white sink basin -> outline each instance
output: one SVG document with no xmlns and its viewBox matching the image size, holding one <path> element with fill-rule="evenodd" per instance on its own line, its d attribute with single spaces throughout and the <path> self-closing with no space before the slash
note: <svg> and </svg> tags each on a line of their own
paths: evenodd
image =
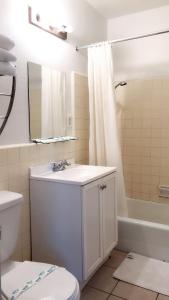
<svg viewBox="0 0 169 300">
<path fill-rule="evenodd" d="M 116 171 L 116 167 L 91 166 L 87 165 L 77 165 L 75 164 L 68 167 L 64 170 L 63 171 L 53 172 L 50 163 L 49 165 L 41 166 L 34 167 L 30 168 L 30 178 L 40 180 L 54 181 L 58 182 L 74 184 L 83 185 L 102 177 L 110 174 Z"/>
</svg>

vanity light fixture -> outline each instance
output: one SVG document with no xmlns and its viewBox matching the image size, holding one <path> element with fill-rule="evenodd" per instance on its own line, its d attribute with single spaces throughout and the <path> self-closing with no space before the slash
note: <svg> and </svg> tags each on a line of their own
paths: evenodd
<svg viewBox="0 0 169 300">
<path fill-rule="evenodd" d="M 28 13 L 29 23 L 40 28 L 41 29 L 51 34 L 55 35 L 55 36 L 64 40 L 68 39 L 67 38 L 67 33 L 71 33 L 73 30 L 72 26 L 64 25 L 63 25 L 56 27 L 50 24 L 49 24 L 42 19 L 41 15 L 32 9 L 32 7 L 28 7 Z"/>
<path fill-rule="evenodd" d="M 59 27 L 60 32 L 64 32 L 71 33 L 73 32 L 73 27 L 69 25 L 63 25 Z"/>
</svg>

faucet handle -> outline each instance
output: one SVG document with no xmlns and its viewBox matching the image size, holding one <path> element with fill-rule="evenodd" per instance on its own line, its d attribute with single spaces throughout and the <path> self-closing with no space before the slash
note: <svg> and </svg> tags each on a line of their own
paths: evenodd
<svg viewBox="0 0 169 300">
<path fill-rule="evenodd" d="M 59 160 L 61 161 L 52 162 L 50 163 L 53 171 L 55 172 L 58 171 L 66 169 L 65 168 L 65 166 L 69 166 L 72 164 L 66 160 Z"/>
<path fill-rule="evenodd" d="M 51 160 L 50 165 L 52 169 L 52 171 L 54 171 L 55 172 L 58 166 L 57 167 L 57 162 L 53 161 L 52 162 Z"/>
<path fill-rule="evenodd" d="M 65 159 L 61 162 L 63 162 L 63 165 L 67 166 L 71 166 L 71 162 Z"/>
<path fill-rule="evenodd" d="M 64 164 L 67 166 L 70 166 L 71 164 L 71 162 L 67 160 L 64 160 Z"/>
</svg>

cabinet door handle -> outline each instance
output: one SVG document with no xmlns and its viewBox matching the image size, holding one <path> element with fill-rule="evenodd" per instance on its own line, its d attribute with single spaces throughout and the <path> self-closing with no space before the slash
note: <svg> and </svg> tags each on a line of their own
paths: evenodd
<svg viewBox="0 0 169 300">
<path fill-rule="evenodd" d="M 104 185 L 102 183 L 100 186 L 99 184 L 99 189 L 102 190 L 104 189 Z"/>
<path fill-rule="evenodd" d="M 103 184 L 102 183 L 99 187 L 100 190 L 105 190 L 103 189 L 107 188 L 107 185 Z"/>
</svg>

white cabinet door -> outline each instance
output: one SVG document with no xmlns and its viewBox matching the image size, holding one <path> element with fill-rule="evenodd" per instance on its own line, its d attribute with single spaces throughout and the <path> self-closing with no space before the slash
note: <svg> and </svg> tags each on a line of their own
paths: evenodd
<svg viewBox="0 0 169 300">
<path fill-rule="evenodd" d="M 116 179 L 115 175 L 111 175 L 106 177 L 103 179 L 103 188 L 101 193 L 102 195 L 102 199 L 103 221 L 103 256 L 106 257 L 111 251 L 115 246 L 117 243 L 117 221 L 116 200 Z"/>
<path fill-rule="evenodd" d="M 102 227 L 102 211 L 100 197 L 100 192 L 98 182 L 96 182 L 86 185 L 83 190 L 83 211 L 82 215 L 83 215 L 82 221 L 83 227 L 83 252 L 84 256 L 83 263 L 83 272 L 84 280 L 86 280 L 89 276 L 97 267 L 101 263 L 103 258 L 102 243 L 101 229 Z"/>
</svg>

